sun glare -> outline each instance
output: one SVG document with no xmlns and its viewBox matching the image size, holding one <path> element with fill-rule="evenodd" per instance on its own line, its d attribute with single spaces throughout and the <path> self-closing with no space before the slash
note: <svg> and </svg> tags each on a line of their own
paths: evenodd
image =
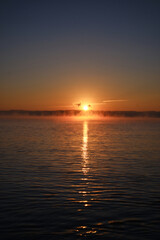
<svg viewBox="0 0 160 240">
<path fill-rule="evenodd" d="M 87 105 L 84 105 L 83 108 L 84 111 L 88 111 L 89 109 Z"/>
</svg>

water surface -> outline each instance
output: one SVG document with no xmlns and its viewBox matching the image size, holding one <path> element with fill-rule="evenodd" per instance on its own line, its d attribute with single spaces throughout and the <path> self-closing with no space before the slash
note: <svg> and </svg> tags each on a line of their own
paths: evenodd
<svg viewBox="0 0 160 240">
<path fill-rule="evenodd" d="M 159 229 L 160 213 L 159 201 L 160 197 L 159 183 L 160 179 L 160 120 L 140 120 L 122 119 L 98 120 L 46 119 L 0 119 L 0 201 L 1 211 L 0 226 L 2 239 L 22 239 L 27 240 L 54 239 L 58 240 L 91 239 L 127 240 L 142 239 L 159 239 L 160 233 Z"/>
</svg>

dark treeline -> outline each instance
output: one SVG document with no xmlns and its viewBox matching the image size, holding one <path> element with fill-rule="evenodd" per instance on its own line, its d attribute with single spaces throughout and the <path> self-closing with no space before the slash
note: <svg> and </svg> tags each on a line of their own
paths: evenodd
<svg viewBox="0 0 160 240">
<path fill-rule="evenodd" d="M 6 111 L 0 111 L 0 116 L 17 116 L 15 115 L 22 116 L 79 116 L 94 115 L 106 117 L 112 116 L 110 117 L 149 117 L 160 118 L 160 112 L 158 111 L 142 111 L 144 112 L 136 111 L 90 111 L 86 112 L 78 110 L 64 110 L 48 111 L 44 111 L 18 110 L 10 110 Z"/>
</svg>

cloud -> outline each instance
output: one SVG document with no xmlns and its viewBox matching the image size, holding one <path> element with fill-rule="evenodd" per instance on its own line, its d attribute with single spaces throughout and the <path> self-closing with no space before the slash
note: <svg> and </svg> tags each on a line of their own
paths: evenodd
<svg viewBox="0 0 160 240">
<path fill-rule="evenodd" d="M 104 100 L 101 102 L 95 102 L 91 104 L 94 105 L 103 105 L 108 103 L 117 102 L 125 102 L 129 100 L 123 99 L 112 99 L 110 100 Z"/>
<path fill-rule="evenodd" d="M 123 99 L 113 99 L 111 100 L 104 100 L 103 103 L 107 103 L 116 102 L 125 102 L 129 100 Z"/>
</svg>

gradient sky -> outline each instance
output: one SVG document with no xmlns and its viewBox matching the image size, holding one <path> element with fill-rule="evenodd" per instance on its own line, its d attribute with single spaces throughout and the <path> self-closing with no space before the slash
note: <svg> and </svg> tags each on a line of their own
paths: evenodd
<svg viewBox="0 0 160 240">
<path fill-rule="evenodd" d="M 71 109 L 74 103 L 85 102 L 93 105 L 93 109 L 116 110 L 160 110 L 160 1 L 154 0 L 76 0 L 72 1 L 68 0 L 63 1 L 61 0 L 31 0 L 3 0 L 1 3 L 0 18 L 1 37 L 0 46 L 0 60 L 1 64 L 0 75 L 0 110 L 17 109 L 38 110 Z"/>
</svg>

